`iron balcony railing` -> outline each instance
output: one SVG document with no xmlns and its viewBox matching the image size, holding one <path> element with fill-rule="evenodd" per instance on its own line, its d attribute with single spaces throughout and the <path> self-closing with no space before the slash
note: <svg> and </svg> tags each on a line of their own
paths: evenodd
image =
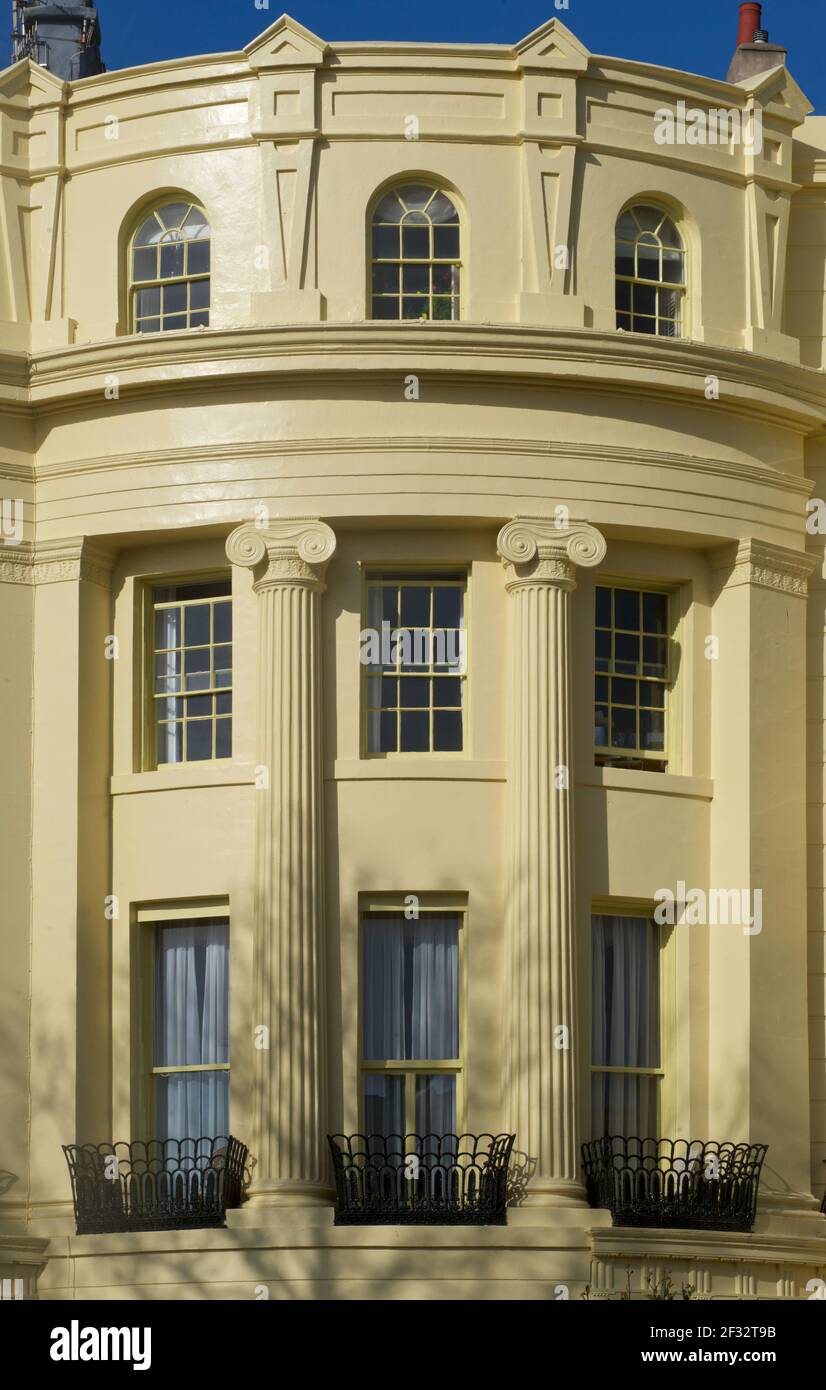
<svg viewBox="0 0 826 1390">
<path fill-rule="evenodd" d="M 238 1139 L 224 1136 L 63 1146 L 70 1173 L 78 1235 L 102 1233 L 217 1227 L 224 1226 L 226 1210 L 241 1204 L 247 1149 Z"/>
<path fill-rule="evenodd" d="M 332 1155 L 336 1190 L 335 1224 L 340 1225 L 399 1224 L 506 1225 L 508 1167 L 515 1135 L 496 1135 L 372 1135 L 328 1136 Z"/>
<path fill-rule="evenodd" d="M 761 1169 L 768 1145 L 743 1143 L 606 1136 L 582 1146 L 587 1193 L 592 1206 L 611 1209 L 614 1225 L 748 1232 L 753 1228 Z"/>
</svg>

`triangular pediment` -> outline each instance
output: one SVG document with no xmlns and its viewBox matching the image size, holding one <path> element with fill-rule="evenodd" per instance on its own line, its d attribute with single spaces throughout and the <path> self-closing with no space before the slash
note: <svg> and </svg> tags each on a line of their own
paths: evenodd
<svg viewBox="0 0 826 1390">
<path fill-rule="evenodd" d="M 251 67 L 255 69 L 289 67 L 306 67 L 319 66 L 323 61 L 328 44 L 285 13 L 263 33 L 244 49 Z"/>
<path fill-rule="evenodd" d="M 754 74 L 733 85 L 755 96 L 764 109 L 774 108 L 775 112 L 799 123 L 815 109 L 786 67 L 780 65 L 770 70 Z"/>
<path fill-rule="evenodd" d="M 573 33 L 557 19 L 553 18 L 527 36 L 514 47 L 522 67 L 536 67 L 546 69 L 579 72 L 587 69 L 590 54 Z"/>
<path fill-rule="evenodd" d="M 0 71 L 0 99 L 7 101 L 16 101 L 24 105 L 33 107 L 61 100 L 66 84 L 45 69 L 28 59 L 24 59 Z"/>
</svg>

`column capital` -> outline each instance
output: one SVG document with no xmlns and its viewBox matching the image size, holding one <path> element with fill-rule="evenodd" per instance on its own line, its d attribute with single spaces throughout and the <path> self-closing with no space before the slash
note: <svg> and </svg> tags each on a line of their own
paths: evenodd
<svg viewBox="0 0 826 1390">
<path fill-rule="evenodd" d="M 226 553 L 231 563 L 252 569 L 255 575 L 254 587 L 256 591 L 279 585 L 295 585 L 323 590 L 326 570 L 336 548 L 336 536 L 332 529 L 318 518 L 274 518 L 264 528 L 248 522 L 236 528 L 226 540 Z"/>
<path fill-rule="evenodd" d="M 508 591 L 522 584 L 542 583 L 567 588 L 575 587 L 575 571 L 578 566 L 590 568 L 599 565 L 605 557 L 607 547 L 605 539 L 597 529 L 585 521 L 571 519 L 566 527 L 558 527 L 552 517 L 514 517 L 501 529 L 497 542 L 497 552 L 508 570 L 507 587 Z"/>
</svg>

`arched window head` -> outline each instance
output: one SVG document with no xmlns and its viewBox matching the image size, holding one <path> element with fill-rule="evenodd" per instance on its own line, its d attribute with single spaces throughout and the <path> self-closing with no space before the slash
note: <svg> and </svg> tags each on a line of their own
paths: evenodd
<svg viewBox="0 0 826 1390">
<path fill-rule="evenodd" d="M 401 186 L 386 194 L 375 210 L 372 223 L 372 318 L 390 320 L 457 320 L 460 312 L 460 226 L 458 212 L 449 197 L 440 189 L 431 185 L 410 184 Z"/>
<path fill-rule="evenodd" d="M 167 203 L 155 209 L 140 223 L 130 243 L 129 258 L 131 327 L 134 333 L 151 333 L 209 326 L 210 300 L 210 228 L 203 210 L 189 201 Z"/>
<path fill-rule="evenodd" d="M 676 338 L 682 337 L 684 332 L 685 276 L 685 253 L 683 241 L 671 218 L 660 209 L 644 204 L 627 209 L 619 218 L 616 229 L 616 295 L 617 327 L 627 331 Z"/>
</svg>

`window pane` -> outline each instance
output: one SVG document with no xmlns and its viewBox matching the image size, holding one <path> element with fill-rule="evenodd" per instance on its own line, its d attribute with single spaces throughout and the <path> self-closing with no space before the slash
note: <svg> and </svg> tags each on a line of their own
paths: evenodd
<svg viewBox="0 0 826 1390">
<path fill-rule="evenodd" d="M 181 608 L 165 608 L 156 611 L 155 618 L 155 643 L 156 649 L 173 648 L 181 645 Z"/>
<path fill-rule="evenodd" d="M 653 1077 L 626 1074 L 594 1072 L 592 1076 L 592 1103 L 591 1134 L 594 1139 L 605 1135 L 647 1138 L 658 1138 L 657 1098 L 659 1082 Z"/>
<path fill-rule="evenodd" d="M 633 591 L 628 591 L 617 589 L 614 594 L 615 616 L 614 620 L 616 628 L 638 631 L 640 627 L 640 593 Z"/>
<path fill-rule="evenodd" d="M 175 1074 L 155 1077 L 156 1097 L 156 1137 L 160 1139 L 215 1138 L 229 1135 L 229 1072 L 222 1070 L 214 1072 Z"/>
<path fill-rule="evenodd" d="M 459 259 L 460 250 L 460 227 L 454 226 L 437 226 L 433 228 L 433 253 L 435 258 L 439 260 Z"/>
<path fill-rule="evenodd" d="M 133 253 L 133 281 L 150 280 L 157 278 L 157 267 L 158 263 L 157 252 L 153 247 L 148 249 L 135 249 Z"/>
<path fill-rule="evenodd" d="M 406 294 L 421 294 L 426 295 L 429 291 L 429 269 L 427 265 L 406 265 L 403 270 L 402 290 Z"/>
<path fill-rule="evenodd" d="M 434 729 L 434 737 L 433 741 L 434 751 L 440 751 L 461 752 L 463 745 L 463 726 L 461 713 L 442 710 L 436 710 L 433 717 Z"/>
<path fill-rule="evenodd" d="M 637 746 L 637 721 L 636 710 L 612 706 L 611 715 L 611 744 L 615 747 L 625 748 Z"/>
<path fill-rule="evenodd" d="M 379 259 L 398 259 L 400 255 L 401 242 L 400 231 L 399 227 L 376 226 L 373 230 L 373 257 Z"/>
<path fill-rule="evenodd" d="M 609 628 L 612 624 L 611 601 L 611 590 L 607 588 L 597 587 L 596 592 L 596 599 L 595 618 L 597 627 Z"/>
<path fill-rule="evenodd" d="M 398 723 L 396 713 L 384 713 L 380 714 L 379 731 L 379 747 L 372 751 L 389 752 L 398 751 Z"/>
<path fill-rule="evenodd" d="M 387 293 L 398 294 L 400 290 L 400 266 L 392 264 L 378 264 L 373 266 L 373 278 L 372 287 L 374 293 Z"/>
<path fill-rule="evenodd" d="M 213 607 L 214 621 L 213 638 L 216 643 L 231 641 L 232 633 L 232 606 L 231 602 L 216 603 Z"/>
<path fill-rule="evenodd" d="M 663 594 L 645 593 L 643 597 L 643 628 L 646 633 L 667 635 L 668 627 L 668 597 Z"/>
<path fill-rule="evenodd" d="M 408 922 L 399 916 L 365 918 L 363 926 L 363 1051 L 365 1060 L 444 1060 L 458 1058 L 458 918 L 423 915 L 418 922 Z"/>
<path fill-rule="evenodd" d="M 213 727 L 211 719 L 188 721 L 186 725 L 186 761 L 191 761 L 211 760 L 213 755 L 212 744 Z"/>
<path fill-rule="evenodd" d="M 439 223 L 458 222 L 458 213 L 452 202 L 443 192 L 438 192 L 428 205 L 427 213 L 432 222 Z"/>
<path fill-rule="evenodd" d="M 157 928 L 155 956 L 155 1036 L 154 1065 L 202 1065 L 229 1062 L 228 1006 L 229 1002 L 229 929 L 226 920 L 208 920 L 188 925 L 162 925 Z"/>
<path fill-rule="evenodd" d="M 592 1066 L 660 1067 L 659 929 L 654 922 L 643 918 L 594 916 L 592 920 Z"/>
<path fill-rule="evenodd" d="M 193 275 L 206 274 L 210 271 L 211 249 L 210 241 L 191 242 L 188 246 L 188 274 Z"/>
<path fill-rule="evenodd" d="M 364 1080 L 364 1128 L 367 1135 L 375 1134 L 385 1136 L 396 1134 L 405 1135 L 404 1076 L 366 1074 Z"/>
<path fill-rule="evenodd" d="M 180 227 L 186 216 L 189 209 L 189 204 L 180 202 L 166 205 L 158 210 L 157 215 L 166 230 L 172 230 Z"/>
<path fill-rule="evenodd" d="M 160 250 L 160 278 L 164 279 L 182 276 L 184 272 L 184 247 L 182 242 L 162 243 Z"/>
<path fill-rule="evenodd" d="M 429 259 L 430 253 L 430 231 L 428 227 L 411 226 L 405 223 L 402 228 L 402 246 L 403 256 L 407 259 Z"/>
<path fill-rule="evenodd" d="M 430 619 L 430 589 L 426 587 L 411 587 L 403 586 L 400 594 L 401 604 L 401 622 L 403 626 L 420 627 L 428 626 Z"/>
<path fill-rule="evenodd" d="M 463 620 L 463 591 L 458 587 L 435 587 L 434 592 L 434 623 L 435 627 L 456 628 L 461 627 Z"/>
<path fill-rule="evenodd" d="M 423 677 L 412 677 L 403 679 L 400 683 L 399 696 L 399 702 L 402 707 L 410 707 L 417 708 L 428 707 L 430 703 L 431 685 L 429 678 Z"/>
<path fill-rule="evenodd" d="M 433 198 L 435 190 L 432 186 L 424 185 L 406 185 L 399 190 L 399 197 L 406 208 L 420 210 L 428 206 Z"/>
<path fill-rule="evenodd" d="M 381 223 L 386 222 L 399 223 L 404 213 L 404 210 L 396 193 L 392 192 L 383 199 L 374 213 L 374 223 Z"/>
<path fill-rule="evenodd" d="M 400 751 L 407 752 L 429 752 L 429 713 L 403 712 L 400 717 Z"/>
<path fill-rule="evenodd" d="M 183 762 L 183 724 L 179 722 L 172 724 L 159 724 L 157 730 L 156 760 L 158 765 L 175 764 Z"/>
<path fill-rule="evenodd" d="M 197 646 L 209 644 L 210 638 L 210 608 L 208 604 L 188 607 L 184 609 L 184 622 L 185 646 Z"/>
<path fill-rule="evenodd" d="M 449 707 L 456 708 L 462 705 L 462 680 L 458 678 L 447 678 L 443 677 L 434 679 L 433 686 L 433 700 L 434 706 Z"/>
<path fill-rule="evenodd" d="M 207 280 L 199 280 L 191 283 L 189 287 L 189 302 L 191 310 L 201 310 L 209 307 L 210 301 L 210 282 Z"/>
<path fill-rule="evenodd" d="M 416 1076 L 416 1132 L 421 1136 L 456 1134 L 456 1076 L 436 1074 Z"/>
<path fill-rule="evenodd" d="M 641 747 L 648 751 L 664 751 L 664 715 L 663 711 L 647 710 L 640 710 L 640 735 Z"/>
<path fill-rule="evenodd" d="M 216 758 L 230 758 L 232 753 L 231 738 L 232 722 L 230 718 L 218 718 L 216 722 L 216 747 L 215 754 Z"/>
</svg>

